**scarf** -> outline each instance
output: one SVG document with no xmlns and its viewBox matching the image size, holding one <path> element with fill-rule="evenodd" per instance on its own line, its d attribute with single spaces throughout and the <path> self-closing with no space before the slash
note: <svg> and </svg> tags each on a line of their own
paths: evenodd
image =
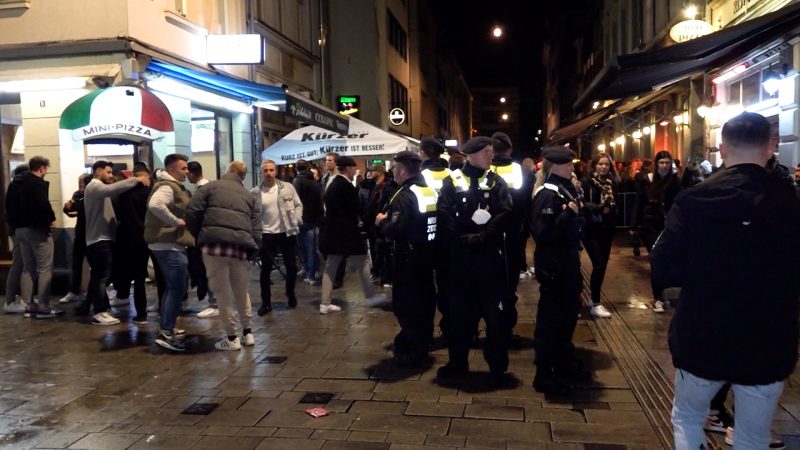
<svg viewBox="0 0 800 450">
<path fill-rule="evenodd" d="M 616 206 L 614 197 L 612 180 L 610 176 L 603 176 L 596 172 L 593 172 L 590 179 L 592 184 L 600 193 L 600 205 L 612 209 Z"/>
</svg>

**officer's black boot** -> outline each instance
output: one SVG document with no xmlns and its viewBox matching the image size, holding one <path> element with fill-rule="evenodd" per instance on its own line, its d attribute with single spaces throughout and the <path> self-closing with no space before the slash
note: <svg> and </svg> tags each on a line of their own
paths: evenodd
<svg viewBox="0 0 800 450">
<path fill-rule="evenodd" d="M 271 303 L 263 302 L 262 300 L 262 303 L 257 312 L 259 316 L 263 316 L 271 312 L 272 311 L 272 307 Z"/>
<path fill-rule="evenodd" d="M 565 360 L 559 363 L 554 366 L 554 372 L 557 377 L 575 383 L 590 383 L 592 380 L 592 374 L 590 370 L 586 369 L 582 362 L 578 359 L 573 357 Z"/>
<path fill-rule="evenodd" d="M 552 366 L 546 365 L 538 365 L 536 375 L 533 382 L 533 386 L 537 392 L 543 393 L 547 395 L 565 395 L 570 393 L 571 387 L 567 382 L 557 377 L 553 370 Z"/>
<path fill-rule="evenodd" d="M 458 365 L 452 362 L 448 362 L 447 364 L 441 367 L 437 371 L 437 378 L 445 379 L 452 378 L 463 375 L 469 372 L 468 366 L 464 365 Z"/>
</svg>

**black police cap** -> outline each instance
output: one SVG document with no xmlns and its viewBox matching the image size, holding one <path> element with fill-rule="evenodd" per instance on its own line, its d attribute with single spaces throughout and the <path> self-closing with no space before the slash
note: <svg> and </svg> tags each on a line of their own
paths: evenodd
<svg viewBox="0 0 800 450">
<path fill-rule="evenodd" d="M 438 140 L 434 138 L 430 137 L 423 137 L 420 142 L 420 148 L 432 151 L 440 155 L 445 152 L 445 148 L 442 143 Z"/>
<path fill-rule="evenodd" d="M 421 162 L 420 156 L 416 153 L 412 151 L 405 150 L 398 153 L 392 159 L 397 162 Z"/>
<path fill-rule="evenodd" d="M 478 136 L 472 138 L 466 142 L 463 146 L 461 150 L 464 154 L 468 154 L 475 153 L 482 150 L 487 146 L 491 146 L 492 142 L 491 138 L 484 136 Z"/>
<path fill-rule="evenodd" d="M 505 133 L 501 132 L 496 132 L 490 137 L 494 140 L 499 142 L 506 148 L 512 148 L 512 145 L 510 137 Z"/>
<path fill-rule="evenodd" d="M 555 164 L 563 164 L 570 163 L 576 156 L 575 152 L 566 147 L 560 146 L 554 146 L 545 148 L 542 155 L 544 159 L 549 161 Z"/>
</svg>

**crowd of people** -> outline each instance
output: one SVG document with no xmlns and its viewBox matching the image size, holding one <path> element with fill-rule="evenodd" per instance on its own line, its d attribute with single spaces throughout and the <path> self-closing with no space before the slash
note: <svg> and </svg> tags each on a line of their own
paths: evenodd
<svg viewBox="0 0 800 450">
<path fill-rule="evenodd" d="M 103 327 L 121 322 L 109 312 L 111 306 L 130 306 L 130 289 L 133 284 L 132 322 L 146 323 L 148 309 L 160 312 L 157 345 L 178 352 L 186 350 L 176 321 L 190 285 L 196 287 L 198 300 L 208 299 L 198 318 L 221 317 L 226 336 L 214 345 L 222 351 L 254 345 L 249 278 L 253 262 L 260 262 L 260 317 L 272 312 L 271 271 L 283 267 L 287 308 L 297 307 L 296 281 L 321 286 L 319 314 L 341 312 L 332 296 L 348 270 L 357 273 L 367 307 L 390 304 L 401 328 L 394 341 L 395 365 L 419 369 L 429 363 L 437 308 L 441 316 L 438 326 L 448 348 L 448 362 L 437 370 L 439 380 L 458 378 L 469 373 L 468 353 L 482 319 L 486 325 L 483 352 L 495 387 L 507 384 L 508 352 L 516 337 L 518 282 L 535 274 L 540 290 L 535 329 L 535 390 L 561 396 L 594 376 L 575 354 L 572 338 L 579 314 L 583 284 L 579 252 L 585 248 L 592 266 L 589 281 L 589 313 L 604 319 L 613 315 L 600 298 L 616 230 L 621 221 L 620 192 L 634 194 L 628 228 L 636 257 L 643 245 L 652 259 L 652 311 L 663 312 L 671 305 L 661 295 L 667 287 L 681 287 L 668 339 L 677 371 L 673 420 L 677 448 L 701 448 L 703 428 L 733 433 L 733 421 L 724 404 L 729 389 L 733 390 L 738 414 L 736 442 L 757 444 L 769 441 L 769 425 L 784 382 L 796 364 L 798 337 L 798 195 L 788 171 L 775 163 L 767 120 L 747 112 L 728 122 L 722 130 L 723 169 L 715 170 L 705 157 L 684 170 L 668 151 L 658 151 L 653 160 L 618 163 L 603 152 L 584 165 L 566 146 L 546 147 L 537 171 L 533 161 L 514 162 L 511 139 L 503 133 L 472 138 L 445 160 L 445 147 L 435 138 L 423 138 L 419 152 L 404 151 L 394 156 L 391 171 L 376 165 L 362 177 L 354 159 L 332 153 L 326 156 L 323 175 L 310 162 L 298 161 L 293 181 L 279 179 L 275 161 L 261 162 L 261 182 L 249 192 L 243 185 L 249 167 L 234 160 L 220 180 L 204 179 L 201 165 L 180 154 L 169 155 L 155 174 L 138 162 L 129 178 L 116 174 L 111 163 L 97 160 L 63 210 L 77 219 L 70 291 L 59 303 L 78 302 L 77 314 L 92 314 L 91 323 Z M 48 198 L 47 159 L 37 156 L 16 170 L 6 198 L 6 218 L 13 239 L 14 261 L 8 278 L 5 312 L 46 319 L 65 313 L 50 303 L 55 215 Z M 145 292 L 149 258 L 154 262 L 159 304 L 148 307 Z M 80 291 L 84 255 L 90 268 L 86 295 Z M 529 237 L 534 237 L 533 267 L 527 267 L 526 248 Z M 391 298 L 377 290 L 376 284 L 391 288 Z M 714 359 L 702 350 L 712 345 Z M 195 186 L 191 195 L 184 180 Z"/>
</svg>

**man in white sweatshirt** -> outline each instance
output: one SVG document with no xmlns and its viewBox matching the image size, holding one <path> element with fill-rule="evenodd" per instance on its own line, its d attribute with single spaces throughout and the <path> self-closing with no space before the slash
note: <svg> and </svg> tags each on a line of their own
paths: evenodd
<svg viewBox="0 0 800 450">
<path fill-rule="evenodd" d="M 89 312 L 81 309 L 91 305 L 95 311 L 91 321 L 93 325 L 105 326 L 118 324 L 120 321 L 108 312 L 109 302 L 105 292 L 105 287 L 111 275 L 112 257 L 112 247 L 116 234 L 117 222 L 111 202 L 111 198 L 133 188 L 140 183 L 146 186 L 150 186 L 150 178 L 146 175 L 130 178 L 113 184 L 112 162 L 99 160 L 92 165 L 93 178 L 85 188 L 84 203 L 86 222 L 86 254 L 90 268 L 90 277 L 85 306 L 79 308 L 78 312 Z"/>
</svg>

